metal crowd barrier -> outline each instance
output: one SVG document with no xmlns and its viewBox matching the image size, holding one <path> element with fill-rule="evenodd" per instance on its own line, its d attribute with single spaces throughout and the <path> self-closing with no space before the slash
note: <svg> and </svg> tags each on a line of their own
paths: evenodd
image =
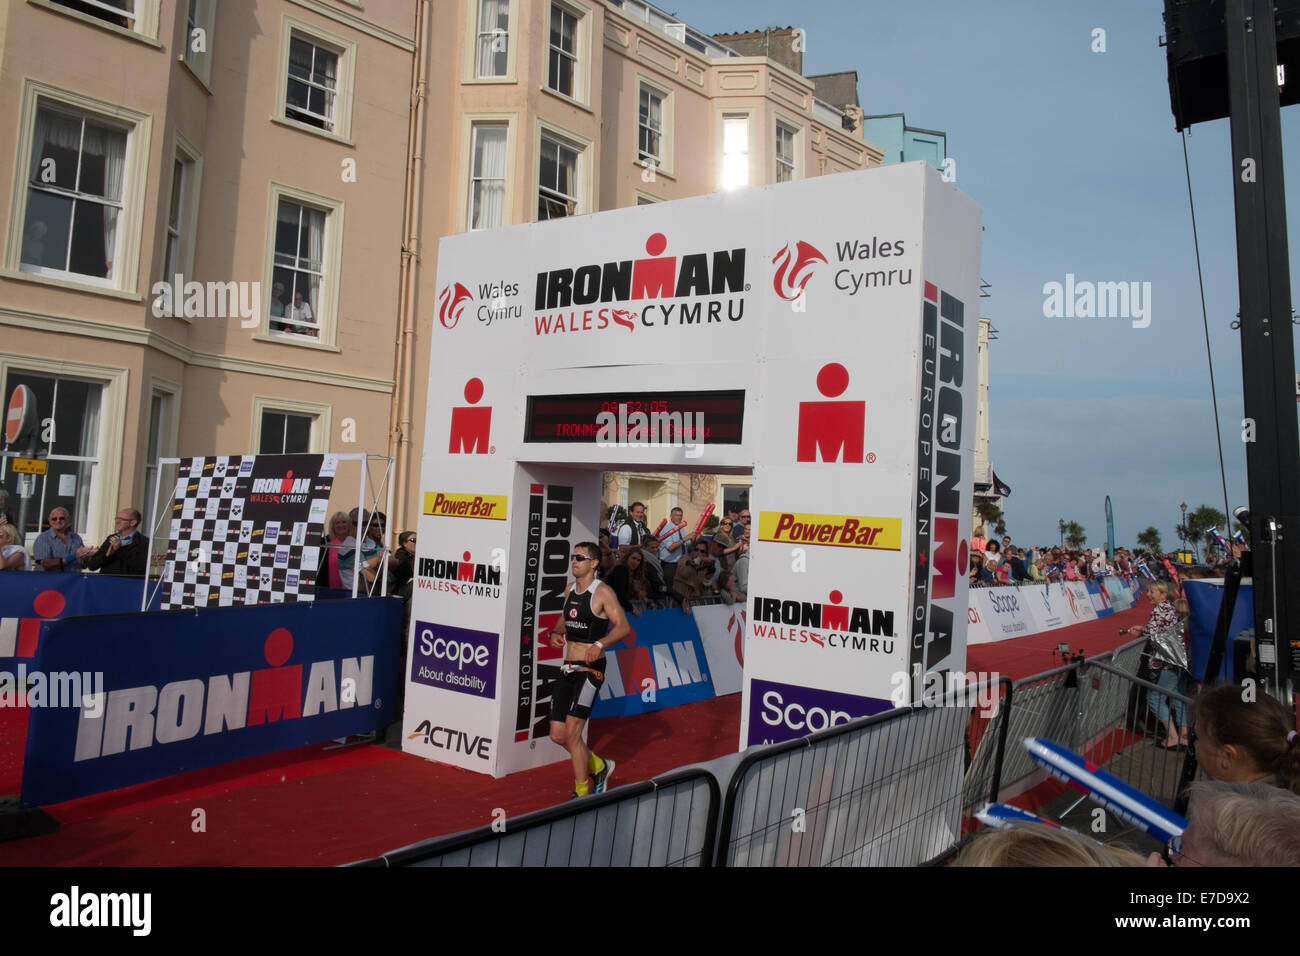
<svg viewBox="0 0 1300 956">
<path fill-rule="evenodd" d="M 1024 737 L 1045 737 L 1081 754 L 1159 801 L 1172 806 L 1181 771 L 1182 752 L 1155 746 L 1165 733 L 1150 707 L 1151 693 L 1164 694 L 1190 707 L 1191 699 L 1165 691 L 1137 676 L 1146 639 L 1138 639 L 1111 652 L 1013 682 L 1009 705 L 1002 708 L 975 748 L 963 787 L 963 804 L 968 813 L 989 801 L 1003 800 L 1033 786 L 1043 778 L 1043 772 L 1019 744 Z"/>
<path fill-rule="evenodd" d="M 719 788 L 714 776 L 703 770 L 681 771 L 503 821 L 506 832 L 496 832 L 490 824 L 472 831 L 427 840 L 350 866 L 375 867 L 420 866 L 424 867 L 617 866 L 662 867 L 709 866 L 716 835 Z"/>
<path fill-rule="evenodd" d="M 959 841 L 966 726 L 971 712 L 968 706 L 915 707 L 890 711 L 746 754 L 732 776 L 723 810 L 717 860 L 718 866 L 914 866 L 945 852 Z"/>
</svg>

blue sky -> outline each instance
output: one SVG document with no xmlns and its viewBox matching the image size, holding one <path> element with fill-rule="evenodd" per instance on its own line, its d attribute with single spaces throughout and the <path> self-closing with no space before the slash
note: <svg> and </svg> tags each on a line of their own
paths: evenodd
<svg viewBox="0 0 1300 956">
<path fill-rule="evenodd" d="M 1005 503 L 1008 530 L 1020 544 L 1056 541 L 1058 517 L 1081 523 L 1092 546 L 1105 543 L 1104 498 L 1112 497 L 1117 545 L 1129 545 L 1148 524 L 1160 530 L 1166 550 L 1177 546 L 1178 503 L 1223 505 L 1182 147 L 1169 104 L 1160 0 L 1080 0 L 1069 2 L 936 0 L 790 3 L 771 0 L 685 0 L 665 7 L 696 28 L 711 34 L 792 25 L 806 30 L 805 74 L 857 69 L 860 101 L 868 115 L 903 112 L 909 125 L 947 132 L 948 155 L 956 161 L 956 185 L 980 203 L 985 227 L 981 274 L 993 287 L 981 310 L 1000 333 L 990 352 L 990 455 L 1000 478 L 1014 489 Z M 1230 504 L 1246 504 L 1239 335 L 1228 327 L 1238 309 L 1229 130 L 1227 119 L 1191 127 L 1188 144 Z M 1068 272 L 1078 280 L 1151 282 L 1151 323 L 1139 330 L 1126 319 L 1044 318 L 1044 283 L 1063 282 Z M 1300 113 L 1295 106 L 1282 111 L 1288 196 L 1300 195 L 1293 156 L 1300 145 Z M 1293 271 L 1299 239 L 1294 211 L 1288 226 Z M 1092 53 L 1094 28 L 1105 29 L 1106 53 Z"/>
</svg>

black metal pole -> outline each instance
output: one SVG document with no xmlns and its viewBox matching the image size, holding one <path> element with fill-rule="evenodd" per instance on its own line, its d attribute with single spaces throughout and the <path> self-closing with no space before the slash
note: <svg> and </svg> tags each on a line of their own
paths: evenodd
<svg viewBox="0 0 1300 956">
<path fill-rule="evenodd" d="M 1300 612 L 1300 444 L 1295 403 L 1295 377 L 1274 15 L 1272 0 L 1227 0 L 1225 10 L 1232 156 L 1237 239 L 1244 402 L 1245 419 L 1254 421 L 1254 440 L 1246 443 L 1252 550 L 1256 644 L 1260 679 L 1268 691 L 1286 702 L 1300 667 L 1300 645 L 1296 633 Z"/>
</svg>

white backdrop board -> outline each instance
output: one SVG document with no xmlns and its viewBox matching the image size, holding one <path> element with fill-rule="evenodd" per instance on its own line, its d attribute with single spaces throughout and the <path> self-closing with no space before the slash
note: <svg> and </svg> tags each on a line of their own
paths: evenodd
<svg viewBox="0 0 1300 956">
<path fill-rule="evenodd" d="M 538 651 L 573 543 L 595 539 L 601 470 L 752 472 L 754 528 L 740 745 L 789 734 L 816 713 L 856 716 L 888 707 L 895 673 L 935 670 L 964 667 L 968 546 L 972 488 L 980 221 L 977 207 L 924 162 L 445 238 L 440 248 L 421 491 L 427 503 L 420 533 L 405 720 L 408 750 L 498 775 L 564 757 L 547 739 L 549 652 Z M 466 595 L 436 586 L 453 560 L 490 590 Z M 782 726 L 749 727 L 761 708 Z M 486 568 L 500 548 L 500 587 Z"/>
</svg>

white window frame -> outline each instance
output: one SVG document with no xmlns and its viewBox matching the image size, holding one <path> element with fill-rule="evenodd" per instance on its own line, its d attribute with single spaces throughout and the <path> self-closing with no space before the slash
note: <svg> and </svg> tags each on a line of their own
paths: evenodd
<svg viewBox="0 0 1300 956">
<path fill-rule="evenodd" d="M 123 27 L 91 14 L 76 10 L 55 0 L 26 0 L 31 5 L 41 7 L 111 32 L 155 46 L 162 46 L 158 42 L 158 35 L 161 5 L 160 0 L 134 0 L 131 27 Z M 102 0 L 81 0 L 86 4 L 104 9 L 107 14 L 117 9 Z"/>
<path fill-rule="evenodd" d="M 187 282 L 192 278 L 197 230 L 197 220 L 202 170 L 202 154 L 177 130 L 170 180 L 166 197 L 160 196 L 163 215 L 162 244 L 158 280 L 171 285 L 178 271 Z M 169 270 L 168 260 L 169 248 L 173 240 L 173 227 L 171 221 L 171 197 L 175 187 L 176 163 L 181 165 L 183 179 L 177 240 L 178 252 L 176 261 Z M 173 308 L 172 315 L 192 323 L 192 318 L 184 318 L 184 308 Z"/>
<path fill-rule="evenodd" d="M 10 225 L 3 273 L 6 277 L 104 293 L 139 300 L 138 286 L 144 200 L 148 184 L 148 162 L 153 118 L 145 114 L 25 77 L 20 120 L 16 172 L 9 220 Z M 98 120 L 127 128 L 121 208 L 117 226 L 114 277 L 110 279 L 32 267 L 23 268 L 21 261 L 22 238 L 26 228 L 27 198 L 37 114 L 41 106 L 87 114 Z"/>
<path fill-rule="evenodd" d="M 473 84 L 516 83 L 516 70 L 520 15 L 519 0 L 508 0 L 508 14 L 506 64 L 505 74 L 499 75 L 480 75 L 478 71 L 478 53 L 480 36 L 492 35 L 493 30 L 483 31 L 481 23 L 482 0 L 471 0 L 470 15 L 466 18 L 467 26 L 465 65 L 463 82 Z"/>
<path fill-rule="evenodd" d="M 781 167 L 789 169 L 791 177 L 787 181 L 797 181 L 802 178 L 802 165 L 800 161 L 800 155 L 802 136 L 802 130 L 800 126 L 777 115 L 772 128 L 772 136 L 774 164 L 774 183 L 783 182 L 779 177 Z M 788 163 L 783 161 L 778 151 L 780 130 L 784 130 L 790 133 L 791 158 Z"/>
<path fill-rule="evenodd" d="M 129 370 L 121 367 L 103 366 L 37 357 L 0 355 L 0 384 L 5 383 L 11 370 L 59 378 L 70 378 L 86 380 L 103 386 L 100 405 L 101 424 L 98 466 L 92 480 L 97 488 L 91 497 L 88 514 L 74 516 L 78 532 L 87 543 L 103 540 L 111 528 L 111 517 L 118 509 L 125 423 L 128 419 L 127 402 Z"/>
<path fill-rule="evenodd" d="M 591 9 L 572 0 L 549 0 L 543 23 L 542 36 L 544 58 L 542 90 L 559 98 L 587 108 L 590 101 L 590 82 L 592 50 L 591 31 Z M 572 91 L 567 93 L 550 86 L 550 63 L 552 49 L 550 39 L 551 18 L 556 8 L 575 20 L 573 86 Z"/>
<path fill-rule="evenodd" d="M 331 434 L 332 405 L 261 395 L 254 395 L 249 449 L 260 449 L 263 412 L 269 412 L 302 416 L 312 418 L 310 446 L 307 453 L 320 454 L 329 452 L 329 438 Z"/>
<path fill-rule="evenodd" d="M 717 190 L 725 190 L 747 187 L 754 184 L 753 165 L 754 150 L 753 145 L 753 116 L 751 110 L 738 109 L 734 110 L 719 110 L 717 114 L 718 119 L 717 126 L 719 137 L 718 169 Z M 746 148 L 743 154 L 745 158 L 745 182 L 733 182 L 728 179 L 727 162 L 726 130 L 727 120 L 744 120 L 746 124 Z"/>
<path fill-rule="evenodd" d="M 159 430 L 158 458 L 176 457 L 182 387 L 179 383 L 153 375 L 150 379 L 149 398 L 149 413 L 142 416 L 148 428 L 154 398 L 162 398 L 162 413 Z M 156 462 L 150 462 L 148 453 L 151 437 L 146 430 L 144 445 L 144 465 L 141 485 L 143 497 L 139 507 L 142 514 L 142 523 L 149 522 L 154 501 L 150 493 L 151 474 L 161 474 L 161 489 L 169 489 L 174 484 L 176 465 L 158 467 Z M 164 509 L 168 500 L 160 493 L 158 505 Z M 155 529 L 150 528 L 145 532 L 153 538 Z"/>
<path fill-rule="evenodd" d="M 180 0 L 186 4 L 183 17 L 178 7 L 178 20 L 182 21 L 181 49 L 177 58 L 205 88 L 211 91 L 211 71 L 216 0 Z M 202 54 L 191 51 L 192 33 L 195 28 L 204 30 L 205 50 Z M 190 12 L 191 4 L 194 4 L 194 17 L 191 21 Z"/>
<path fill-rule="evenodd" d="M 351 134 L 353 98 L 356 61 L 356 43 L 285 14 L 282 21 L 280 54 L 278 64 L 276 96 L 271 119 L 275 123 L 352 145 Z M 338 56 L 337 83 L 334 95 L 334 129 L 328 130 L 289 117 L 287 98 L 290 45 L 294 37 L 324 48 Z"/>
<path fill-rule="evenodd" d="M 344 202 L 273 181 L 270 183 L 263 271 L 260 322 L 253 339 L 311 348 L 319 348 L 337 352 L 338 293 L 342 263 L 342 243 L 344 220 Z M 282 200 L 316 208 L 326 214 L 322 257 L 323 279 L 319 287 L 319 302 L 313 305 L 314 317 L 320 325 L 318 337 L 314 339 L 286 332 L 270 332 L 269 304 L 275 265 L 274 258 L 279 205 Z"/>
<path fill-rule="evenodd" d="M 471 113 L 463 116 L 463 140 L 464 146 L 460 160 L 461 176 L 460 181 L 466 184 L 461 203 L 459 222 L 464 223 L 464 231 L 475 231 L 472 226 L 473 202 L 473 155 L 477 129 L 483 126 L 502 126 L 506 132 L 506 151 L 505 188 L 503 200 L 502 226 L 514 224 L 514 171 L 516 158 L 516 114 Z"/>
<path fill-rule="evenodd" d="M 639 74 L 637 74 L 637 85 L 636 114 L 637 119 L 633 154 L 639 167 L 646 168 L 640 145 L 640 105 L 643 92 L 648 92 L 660 98 L 661 104 L 660 154 L 655 168 L 656 174 L 675 178 L 674 165 L 674 145 L 675 97 L 672 90 Z"/>
<path fill-rule="evenodd" d="M 540 181 L 542 153 L 545 141 L 549 139 L 577 153 L 574 181 L 577 188 L 577 195 L 572 197 L 575 209 L 564 218 L 590 213 L 592 189 L 590 153 L 591 141 L 570 131 L 551 123 L 539 122 L 534 144 L 535 161 L 532 178 L 534 202 L 531 211 L 531 221 L 542 221 L 536 218 L 542 197 L 542 187 Z"/>
</svg>

